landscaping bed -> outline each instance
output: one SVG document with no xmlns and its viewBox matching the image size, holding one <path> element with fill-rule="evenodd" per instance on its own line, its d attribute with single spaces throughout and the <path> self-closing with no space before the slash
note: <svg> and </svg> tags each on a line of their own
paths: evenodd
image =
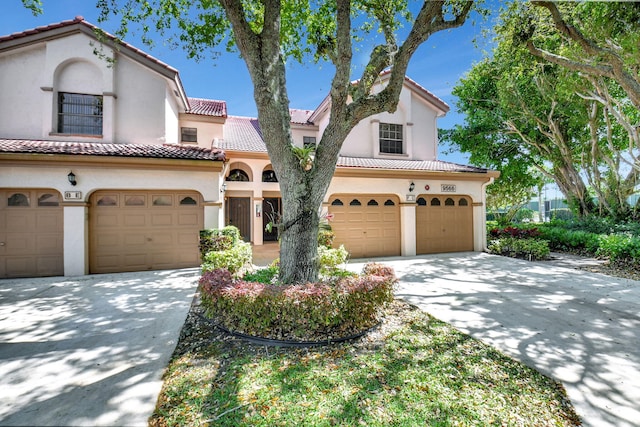
<svg viewBox="0 0 640 427">
<path fill-rule="evenodd" d="M 310 425 L 318 426 L 459 425 L 540 425 L 577 426 L 580 422 L 561 384 L 545 376 L 400 300 L 396 300 L 384 309 L 380 326 L 354 342 L 309 349 L 277 348 L 253 345 L 218 330 L 202 319 L 203 309 L 196 298 L 183 329 L 171 362 L 165 374 L 163 387 L 155 412 L 150 420 L 150 426 L 287 426 Z"/>
</svg>

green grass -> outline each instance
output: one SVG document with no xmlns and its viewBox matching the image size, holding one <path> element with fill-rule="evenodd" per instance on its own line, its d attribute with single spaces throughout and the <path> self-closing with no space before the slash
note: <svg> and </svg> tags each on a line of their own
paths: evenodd
<svg viewBox="0 0 640 427">
<path fill-rule="evenodd" d="M 453 328 L 403 303 L 397 302 L 387 316 L 387 321 L 374 340 L 370 337 L 359 342 L 312 349 L 281 349 L 253 346 L 229 339 L 209 330 L 215 339 L 191 350 L 179 345 L 184 354 L 174 357 L 166 373 L 164 387 L 150 425 L 221 426 L 471 426 L 578 425 L 578 419 L 561 385 Z"/>
</svg>

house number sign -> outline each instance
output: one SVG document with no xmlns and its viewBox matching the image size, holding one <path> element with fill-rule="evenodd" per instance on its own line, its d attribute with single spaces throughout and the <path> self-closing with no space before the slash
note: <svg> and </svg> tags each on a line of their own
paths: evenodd
<svg viewBox="0 0 640 427">
<path fill-rule="evenodd" d="M 456 191 L 456 185 L 454 184 L 441 184 L 441 192 L 446 193 L 455 193 Z"/>
</svg>

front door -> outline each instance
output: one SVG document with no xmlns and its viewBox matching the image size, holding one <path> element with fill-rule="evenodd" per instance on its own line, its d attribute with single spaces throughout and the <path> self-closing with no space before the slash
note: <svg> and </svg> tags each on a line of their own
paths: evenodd
<svg viewBox="0 0 640 427">
<path fill-rule="evenodd" d="M 276 227 L 272 227 L 270 232 L 266 230 L 266 227 L 269 222 L 275 223 L 279 222 L 282 212 L 282 207 L 281 198 L 264 198 L 263 203 L 263 241 L 278 241 L 278 231 Z"/>
<path fill-rule="evenodd" d="M 251 233 L 250 220 L 251 216 L 250 205 L 250 198 L 246 197 L 229 197 L 227 200 L 227 225 L 232 225 L 236 227 L 240 230 L 240 234 L 243 240 L 247 242 L 251 242 Z"/>
</svg>

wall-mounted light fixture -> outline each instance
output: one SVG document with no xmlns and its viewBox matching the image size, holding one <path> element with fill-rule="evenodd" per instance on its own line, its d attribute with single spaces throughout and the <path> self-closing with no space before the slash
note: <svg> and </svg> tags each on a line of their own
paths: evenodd
<svg viewBox="0 0 640 427">
<path fill-rule="evenodd" d="M 413 192 L 415 187 L 415 186 L 414 182 L 411 182 L 409 188 L 409 192 Z"/>
<path fill-rule="evenodd" d="M 221 184 L 220 193 L 225 193 L 226 191 L 227 186 L 226 183 Z"/>
<path fill-rule="evenodd" d="M 69 183 L 73 186 L 76 186 L 77 184 L 76 176 L 72 171 L 67 175 Z"/>
</svg>

